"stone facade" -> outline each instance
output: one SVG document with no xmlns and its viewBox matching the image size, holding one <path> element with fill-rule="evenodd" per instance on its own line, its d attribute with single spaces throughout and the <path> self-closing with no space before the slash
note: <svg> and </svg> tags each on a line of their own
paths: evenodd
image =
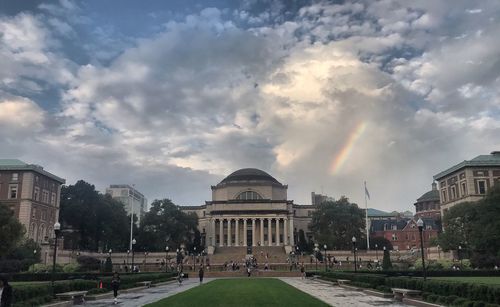
<svg viewBox="0 0 500 307">
<path fill-rule="evenodd" d="M 439 182 L 440 207 L 442 216 L 449 209 L 457 204 L 464 202 L 474 202 L 483 198 L 491 187 L 500 181 L 500 151 L 495 151 L 488 155 L 481 155 L 476 157 L 471 160 L 466 160 L 434 176 L 434 179 Z"/>
<path fill-rule="evenodd" d="M 199 229 L 202 235 L 202 240 L 209 253 L 213 253 L 215 247 L 234 246 L 284 246 L 288 251 L 297 242 L 298 232 L 301 228 L 310 237 L 307 226 L 311 219 L 315 206 L 303 206 L 294 204 L 292 200 L 288 200 L 287 195 L 288 186 L 282 184 L 268 174 L 258 169 L 241 169 L 231 174 L 215 186 L 212 186 L 212 199 L 201 206 L 185 206 L 180 208 L 185 212 L 195 212 L 199 219 Z"/>
<path fill-rule="evenodd" d="M 437 184 L 432 182 L 432 189 L 417 199 L 416 203 L 414 203 L 415 208 L 416 212 L 415 216 L 417 219 L 426 217 L 429 218 L 433 218 L 437 220 L 441 220 L 440 201 L 439 192 L 437 188 Z"/>
<path fill-rule="evenodd" d="M 31 164 L 27 164 L 19 160 L 0 159 L 0 202 L 9 206 L 15 213 L 15 215 L 24 226 L 26 230 L 26 236 L 40 243 L 47 242 L 49 237 L 54 237 L 53 226 L 57 220 L 58 222 L 61 185 L 66 181 L 46 171 L 40 166 Z"/>
</svg>

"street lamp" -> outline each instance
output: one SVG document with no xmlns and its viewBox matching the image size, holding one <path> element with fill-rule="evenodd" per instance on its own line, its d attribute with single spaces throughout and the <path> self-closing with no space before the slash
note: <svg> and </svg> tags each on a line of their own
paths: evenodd
<svg viewBox="0 0 500 307">
<path fill-rule="evenodd" d="M 378 244 L 375 244 L 376 255 L 377 263 L 378 261 Z"/>
<path fill-rule="evenodd" d="M 165 272 L 168 272 L 168 265 L 169 261 L 168 256 L 169 246 L 166 246 L 165 250 L 166 254 L 165 261 L 166 261 L 165 266 Z"/>
<path fill-rule="evenodd" d="M 417 222 L 417 225 L 419 230 L 420 236 L 421 254 L 423 270 L 423 272 L 424 282 L 426 279 L 426 271 L 424 255 L 423 246 L 423 229 L 424 223 L 420 217 Z"/>
<path fill-rule="evenodd" d="M 196 257 L 195 259 L 196 255 L 196 246 L 194 246 L 193 259 L 193 270 L 196 271 L 196 259 L 195 261 Z"/>
<path fill-rule="evenodd" d="M 357 273 L 357 263 L 356 246 L 356 241 L 357 241 L 355 236 L 353 236 L 352 239 L 353 251 L 354 255 L 354 259 L 355 273 Z"/>
<path fill-rule="evenodd" d="M 147 260 L 148 252 L 144 252 L 144 272 L 146 272 L 147 262 Z"/>
<path fill-rule="evenodd" d="M 324 247 L 325 257 L 324 255 L 325 269 L 325 273 L 327 270 L 327 246 L 325 243 L 323 247 Z"/>
<path fill-rule="evenodd" d="M 462 270 L 462 264 L 463 266 L 462 259 L 462 251 L 461 253 L 462 249 L 462 247 L 460 244 L 458 247 L 458 255 L 460 262 L 461 265 L 460 266 Z"/>
<path fill-rule="evenodd" d="M 134 258 L 135 254 L 134 250 L 134 246 L 136 243 L 137 242 L 135 238 L 132 241 L 132 267 L 131 266 L 132 270 L 132 273 L 134 273 Z"/>
<path fill-rule="evenodd" d="M 33 250 L 34 260 L 33 258 L 34 262 L 32 266 L 32 270 L 34 271 L 34 267 L 36 259 L 37 250 L 35 249 Z"/>
<path fill-rule="evenodd" d="M 130 250 L 127 250 L 126 265 L 128 271 L 129 263 L 129 258 Z"/>
<path fill-rule="evenodd" d="M 54 225 L 54 230 L 55 236 L 54 245 L 53 264 L 51 280 L 52 292 L 54 298 L 56 297 L 55 294 L 55 286 L 54 288 L 55 280 L 56 260 L 57 252 L 58 238 L 60 234 L 61 230 L 61 224 L 58 222 L 57 221 Z"/>
</svg>

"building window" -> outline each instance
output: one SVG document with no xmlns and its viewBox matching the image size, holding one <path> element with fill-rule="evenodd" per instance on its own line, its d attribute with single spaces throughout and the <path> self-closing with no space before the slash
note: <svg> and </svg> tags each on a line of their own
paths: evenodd
<svg viewBox="0 0 500 307">
<path fill-rule="evenodd" d="M 262 196 L 257 193 L 253 191 L 247 191 L 240 193 L 236 198 L 236 199 L 241 200 L 258 200 L 263 199 Z"/>
<path fill-rule="evenodd" d="M 397 225 L 392 225 L 391 229 L 392 227 L 392 230 L 397 230 Z"/>
<path fill-rule="evenodd" d="M 12 181 L 18 181 L 18 173 L 12 173 Z"/>
<path fill-rule="evenodd" d="M 477 183 L 478 191 L 479 194 L 486 194 L 486 181 L 483 180 L 479 180 Z"/>
<path fill-rule="evenodd" d="M 18 185 L 10 185 L 9 188 L 9 199 L 16 199 L 18 194 Z"/>
<path fill-rule="evenodd" d="M 35 218 L 36 216 L 36 208 L 33 208 L 32 213 L 32 218 Z"/>
<path fill-rule="evenodd" d="M 466 196 L 467 195 L 466 182 L 462 182 L 461 185 L 461 189 L 462 189 L 461 193 L 462 197 Z"/>
<path fill-rule="evenodd" d="M 393 233 L 392 235 L 392 239 L 393 241 L 397 241 L 397 237 L 396 234 Z"/>
<path fill-rule="evenodd" d="M 442 202 L 446 202 L 447 200 L 447 194 L 445 190 L 443 190 L 442 193 Z"/>
<path fill-rule="evenodd" d="M 39 179 L 39 177 L 37 176 L 35 176 L 35 182 L 38 183 Z"/>
<path fill-rule="evenodd" d="M 51 205 L 54 205 L 55 207 L 56 201 L 56 193 L 52 193 L 51 196 Z"/>
<path fill-rule="evenodd" d="M 35 201 L 39 201 L 40 195 L 39 196 L 40 192 L 40 189 L 37 187 L 35 187 L 34 190 L 34 199 Z"/>
<path fill-rule="evenodd" d="M 456 195 L 456 190 L 455 186 L 453 186 L 451 187 L 451 191 L 450 195 L 451 193 L 450 197 L 450 201 L 451 199 L 455 199 L 457 198 Z"/>
</svg>

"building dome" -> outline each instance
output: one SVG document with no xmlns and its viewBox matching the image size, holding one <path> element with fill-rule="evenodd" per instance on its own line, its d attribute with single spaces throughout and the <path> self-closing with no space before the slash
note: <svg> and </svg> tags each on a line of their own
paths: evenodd
<svg viewBox="0 0 500 307">
<path fill-rule="evenodd" d="M 276 183 L 280 184 L 276 179 L 267 173 L 261 170 L 253 168 L 246 168 L 235 171 L 222 180 L 219 184 L 234 182 L 253 181 Z"/>
<path fill-rule="evenodd" d="M 440 200 L 439 191 L 438 191 L 435 183 L 433 183 L 432 186 L 432 190 L 427 192 L 417 199 L 417 203 L 424 202 L 431 202 L 435 201 L 439 202 Z"/>
</svg>

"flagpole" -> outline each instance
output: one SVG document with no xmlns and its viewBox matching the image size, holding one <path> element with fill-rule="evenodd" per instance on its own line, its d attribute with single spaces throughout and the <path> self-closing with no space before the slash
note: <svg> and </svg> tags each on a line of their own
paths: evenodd
<svg viewBox="0 0 500 307">
<path fill-rule="evenodd" d="M 366 236 L 367 244 L 367 250 L 370 250 L 369 232 L 368 216 L 367 199 L 367 193 L 366 180 L 364 183 L 365 192 L 364 190 L 365 198 L 365 216 L 366 232 L 367 238 Z"/>
</svg>

